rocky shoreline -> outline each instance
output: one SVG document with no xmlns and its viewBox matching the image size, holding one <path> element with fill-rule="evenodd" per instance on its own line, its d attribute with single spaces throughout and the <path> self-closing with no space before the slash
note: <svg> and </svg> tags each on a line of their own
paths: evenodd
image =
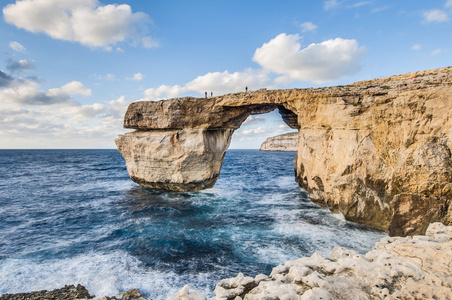
<svg viewBox="0 0 452 300">
<path fill-rule="evenodd" d="M 440 223 L 431 223 L 428 228 L 425 236 L 397 237 L 387 237 L 380 240 L 371 251 L 363 255 L 351 250 L 340 247 L 334 248 L 328 258 L 315 253 L 311 256 L 287 262 L 274 268 L 269 275 L 260 274 L 255 277 L 247 277 L 240 273 L 237 277 L 225 279 L 219 282 L 215 289 L 215 295 L 211 300 L 234 300 L 282 299 L 286 300 L 329 299 L 452 299 L 452 226 L 446 226 Z M 16 294 L 7 294 L 0 296 L 0 300 L 11 300 L 28 299 L 32 300 L 51 299 L 120 299 L 124 300 L 143 299 L 138 290 L 130 290 L 118 296 L 121 298 L 100 296 L 96 297 L 90 295 L 84 286 L 69 286 L 49 292 L 45 291 Z M 169 300 L 205 300 L 206 296 L 197 291 L 190 291 L 188 285 L 179 291 L 175 297 Z"/>
</svg>

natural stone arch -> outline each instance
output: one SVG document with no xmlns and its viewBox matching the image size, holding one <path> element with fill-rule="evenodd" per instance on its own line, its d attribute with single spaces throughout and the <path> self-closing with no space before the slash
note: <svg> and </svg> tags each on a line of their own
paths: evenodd
<svg viewBox="0 0 452 300">
<path fill-rule="evenodd" d="M 117 138 L 116 143 L 126 162 L 130 177 L 138 183 L 154 187 L 175 190 L 194 190 L 212 186 L 218 176 L 224 154 L 229 144 L 231 135 L 249 115 L 279 108 L 285 122 L 299 129 L 297 158 L 295 164 L 296 179 L 300 186 L 307 190 L 311 199 L 335 212 L 341 212 L 347 220 L 363 223 L 400 235 L 423 233 L 430 222 L 440 221 L 446 224 L 452 224 L 452 109 L 452 67 L 416 72 L 356 83 L 346 86 L 283 90 L 263 90 L 206 98 L 181 98 L 155 102 L 137 102 L 130 105 L 124 119 L 124 127 L 137 130 Z"/>
<path fill-rule="evenodd" d="M 229 147 L 232 135 L 250 115 L 264 114 L 277 109 L 281 115 L 284 122 L 293 129 L 299 129 L 297 115 L 283 104 L 269 103 L 252 104 L 239 106 L 219 106 L 215 103 L 218 99 L 214 98 L 204 99 L 188 98 L 156 102 L 137 102 L 130 105 L 125 118 L 125 127 L 137 129 L 135 132 L 121 136 L 116 141 L 119 150 L 126 160 L 130 178 L 138 184 L 153 188 L 177 191 L 194 191 L 212 187 L 215 183 L 219 176 L 226 151 Z"/>
</svg>

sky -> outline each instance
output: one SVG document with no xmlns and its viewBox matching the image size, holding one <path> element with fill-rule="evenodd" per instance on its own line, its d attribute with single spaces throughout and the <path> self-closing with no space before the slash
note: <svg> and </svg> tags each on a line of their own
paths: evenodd
<svg viewBox="0 0 452 300">
<path fill-rule="evenodd" d="M 349 84 L 358 81 L 435 68 L 451 66 L 452 44 L 452 0 L 399 0 L 393 1 L 373 0 L 365 1 L 343 0 L 310 1 L 222 0 L 211 1 L 141 0 L 24 0 L 18 1 L 2 0 L 1 4 L 0 40 L 0 149 L 30 149 L 65 148 L 98 149 L 115 148 L 114 138 L 131 130 L 122 129 L 123 117 L 128 104 L 134 101 L 151 101 L 182 96 L 202 97 L 206 91 L 215 95 L 243 91 L 247 85 L 248 90 L 317 87 Z M 276 111 L 266 115 L 253 115 L 234 133 L 231 148 L 258 148 L 265 138 L 290 131 Z"/>
</svg>

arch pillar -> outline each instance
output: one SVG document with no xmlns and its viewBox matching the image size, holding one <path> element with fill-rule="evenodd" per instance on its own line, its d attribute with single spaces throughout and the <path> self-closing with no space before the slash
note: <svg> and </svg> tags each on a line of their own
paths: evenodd
<svg viewBox="0 0 452 300">
<path fill-rule="evenodd" d="M 119 136 L 115 141 L 119 151 L 125 159 L 128 172 L 131 179 L 138 184 L 152 188 L 176 191 L 196 191 L 212 187 L 218 178 L 226 151 L 230 144 L 233 129 L 170 129 L 168 130 L 138 131 Z"/>
</svg>

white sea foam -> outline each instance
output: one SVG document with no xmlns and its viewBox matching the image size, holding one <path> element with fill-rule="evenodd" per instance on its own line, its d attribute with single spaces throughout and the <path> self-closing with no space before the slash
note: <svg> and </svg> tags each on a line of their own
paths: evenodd
<svg viewBox="0 0 452 300">
<path fill-rule="evenodd" d="M 291 188 L 295 188 L 297 187 L 297 183 L 295 181 L 295 177 L 293 176 L 281 176 L 276 179 L 275 184 L 279 187 L 285 189 Z"/>
<path fill-rule="evenodd" d="M 93 252 L 67 259 L 46 261 L 42 263 L 31 259 L 7 259 L 0 262 L 0 294 L 9 293 L 27 292 L 46 289 L 50 290 L 70 284 L 82 284 L 89 290 L 90 294 L 112 296 L 118 295 L 118 293 L 134 288 L 138 288 L 140 292 L 150 298 L 157 299 L 174 297 L 179 289 L 189 283 L 208 295 L 212 293 L 208 286 L 212 283 L 209 280 L 210 274 L 185 275 L 181 276 L 171 272 L 163 272 L 144 268 L 138 260 L 122 251 L 117 251 L 113 253 L 105 254 Z"/>
</svg>

